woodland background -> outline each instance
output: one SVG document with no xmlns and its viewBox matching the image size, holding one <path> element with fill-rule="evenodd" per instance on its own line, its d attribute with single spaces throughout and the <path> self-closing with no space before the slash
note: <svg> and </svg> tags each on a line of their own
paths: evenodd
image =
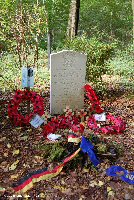
<svg viewBox="0 0 134 200">
<path fill-rule="evenodd" d="M 0 88 L 6 90 L 13 89 L 21 87 L 21 66 L 34 66 L 36 70 L 36 81 L 35 88 L 44 84 L 44 79 L 49 85 L 49 72 L 47 68 L 48 64 L 48 58 L 51 52 L 52 52 L 64 49 L 72 49 L 87 53 L 88 57 L 87 66 L 87 74 L 86 79 L 90 81 L 101 93 L 105 93 L 107 87 L 104 81 L 108 82 L 109 79 L 113 74 L 116 79 L 116 86 L 131 90 L 133 87 L 133 67 L 134 63 L 133 58 L 134 54 L 133 37 L 133 14 L 132 7 L 133 1 L 129 0 L 111 0 L 113 1 L 104 0 L 100 1 L 96 0 L 71 0 L 13 0 L 0 0 L 0 11 L 1 9 L 0 23 Z M 74 13 L 76 24 L 68 23 Z M 74 29 L 74 34 L 69 32 L 71 28 Z M 76 8 L 73 9 L 76 3 Z"/>
<path fill-rule="evenodd" d="M 121 181 L 120 178 L 115 179 L 105 175 L 106 169 L 113 165 L 118 165 L 123 167 L 129 171 L 134 171 L 134 162 L 133 158 L 134 152 L 133 132 L 134 128 L 133 115 L 134 97 L 133 93 L 134 87 L 134 0 L 30 0 L 0 0 L 0 143 L 0 157 L 2 161 L 0 165 L 0 195 L 1 199 L 23 199 L 25 198 L 13 197 L 14 193 L 12 184 L 30 172 L 46 167 L 51 170 L 60 163 L 69 154 L 78 146 L 61 141 L 54 144 L 49 144 L 42 135 L 42 128 L 35 129 L 31 126 L 19 127 L 15 127 L 9 118 L 7 108 L 10 101 L 13 96 L 16 89 L 21 89 L 21 70 L 22 66 L 30 66 L 35 67 L 35 85 L 33 90 L 38 92 L 44 99 L 46 116 L 50 121 L 49 109 L 50 105 L 50 88 L 49 82 L 50 78 L 49 65 L 49 61 L 50 53 L 65 49 L 69 49 L 86 53 L 87 55 L 86 81 L 93 87 L 102 103 L 106 113 L 111 113 L 115 116 L 120 116 L 126 123 L 126 129 L 123 134 L 109 135 L 96 135 L 87 128 L 84 133 L 95 146 L 95 150 L 102 163 L 97 171 L 89 160 L 83 160 L 83 154 L 70 161 L 59 175 L 51 180 L 41 181 L 35 184 L 33 188 L 26 193 L 25 199 L 68 200 L 89 200 L 89 198 L 95 200 L 129 200 L 133 199 L 134 193 L 133 186 Z M 27 112 L 27 108 L 24 102 L 19 109 L 25 115 Z M 68 129 L 58 131 L 59 134 L 68 136 Z M 85 109 L 88 113 L 90 105 L 86 104 Z M 30 105 L 31 110 L 34 108 Z"/>
</svg>

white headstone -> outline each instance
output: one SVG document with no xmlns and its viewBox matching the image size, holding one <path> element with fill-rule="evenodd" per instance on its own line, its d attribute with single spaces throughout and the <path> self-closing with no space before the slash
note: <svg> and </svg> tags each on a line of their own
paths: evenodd
<svg viewBox="0 0 134 200">
<path fill-rule="evenodd" d="M 56 53 L 51 54 L 50 59 L 50 73 L 51 77 L 50 88 L 50 113 L 53 114 L 62 114 L 66 106 L 68 106 L 72 109 L 76 109 L 76 108 L 80 109 L 83 108 L 84 104 L 84 92 L 83 87 L 85 83 L 86 69 L 86 63 L 87 57 L 86 55 L 81 53 L 68 50 L 63 50 L 63 51 Z"/>
</svg>

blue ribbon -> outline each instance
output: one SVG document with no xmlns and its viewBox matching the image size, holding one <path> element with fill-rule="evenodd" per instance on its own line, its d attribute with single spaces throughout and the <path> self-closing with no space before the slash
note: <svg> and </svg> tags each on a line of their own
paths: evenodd
<svg viewBox="0 0 134 200">
<path fill-rule="evenodd" d="M 96 166 L 100 163 L 95 154 L 93 150 L 94 147 L 90 141 L 83 136 L 82 137 L 82 141 L 80 145 L 80 147 L 84 153 L 88 153 L 88 155 L 90 158 L 90 159 L 94 166 Z"/>
<path fill-rule="evenodd" d="M 119 177 L 121 178 L 121 180 L 127 183 L 134 185 L 134 172 L 129 172 L 123 168 L 119 166 L 113 166 L 111 167 L 106 170 L 106 173 L 108 176 Z M 116 173 L 120 173 L 121 172 L 124 174 L 122 175 Z"/>
</svg>

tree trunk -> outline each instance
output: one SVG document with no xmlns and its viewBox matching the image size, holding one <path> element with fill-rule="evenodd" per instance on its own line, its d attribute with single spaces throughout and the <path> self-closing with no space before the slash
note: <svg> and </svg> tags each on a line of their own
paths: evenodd
<svg viewBox="0 0 134 200">
<path fill-rule="evenodd" d="M 80 0 L 72 0 L 71 3 L 69 18 L 68 25 L 67 36 L 71 38 L 71 39 L 77 35 L 78 34 L 78 30 L 79 16 L 80 4 Z"/>
<path fill-rule="evenodd" d="M 134 0 L 132 0 L 132 5 L 133 17 L 133 45 L 134 43 Z"/>
<path fill-rule="evenodd" d="M 48 69 L 50 69 L 50 61 L 51 47 L 52 33 L 49 29 L 47 35 L 47 41 L 48 39 L 47 44 L 48 58 Z"/>
</svg>

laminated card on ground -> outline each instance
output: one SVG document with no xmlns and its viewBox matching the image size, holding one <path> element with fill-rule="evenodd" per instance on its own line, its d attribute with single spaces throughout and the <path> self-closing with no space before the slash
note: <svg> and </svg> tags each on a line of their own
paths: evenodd
<svg viewBox="0 0 134 200">
<path fill-rule="evenodd" d="M 33 127 L 38 128 L 43 122 L 44 124 L 44 120 L 38 115 L 35 115 L 33 119 L 32 119 L 30 123 Z"/>
</svg>

